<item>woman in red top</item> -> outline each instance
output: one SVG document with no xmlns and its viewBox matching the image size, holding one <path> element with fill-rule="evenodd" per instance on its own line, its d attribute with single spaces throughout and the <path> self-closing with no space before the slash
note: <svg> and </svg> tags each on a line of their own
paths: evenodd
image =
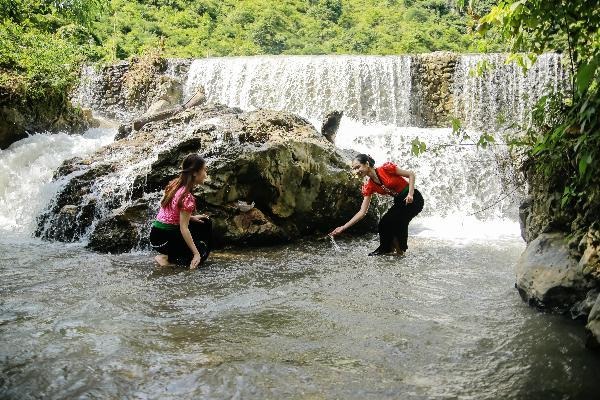
<svg viewBox="0 0 600 400">
<path fill-rule="evenodd" d="M 378 226 L 380 241 L 380 246 L 368 255 L 396 254 L 401 255 L 407 250 L 408 224 L 423 209 L 424 201 L 420 192 L 414 188 L 415 176 L 413 172 L 404 170 L 389 161 L 378 168 L 373 167 L 375 163 L 372 157 L 365 154 L 359 154 L 353 161 L 352 168 L 359 177 L 368 177 L 362 188 L 363 200 L 360 210 L 345 224 L 333 230 L 330 235 L 334 236 L 340 234 L 365 216 L 369 208 L 372 194 L 388 195 L 394 197 L 394 204 L 382 217 Z"/>
</svg>

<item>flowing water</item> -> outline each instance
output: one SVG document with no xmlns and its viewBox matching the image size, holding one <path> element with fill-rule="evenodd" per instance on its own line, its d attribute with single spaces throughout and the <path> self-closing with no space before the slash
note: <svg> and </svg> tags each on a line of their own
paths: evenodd
<svg viewBox="0 0 600 400">
<path fill-rule="evenodd" d="M 51 182 L 53 171 L 67 158 L 84 155 L 113 140 L 115 130 L 92 130 L 82 136 L 36 134 L 0 152 L 0 399 L 118 398 L 139 399 L 263 399 L 267 398 L 362 399 L 596 399 L 600 372 L 600 358 L 586 349 L 583 325 L 563 317 L 539 313 L 522 302 L 514 286 L 514 265 L 524 247 L 517 220 L 517 200 L 496 163 L 504 153 L 500 145 L 484 152 L 456 144 L 447 129 L 410 128 L 404 106 L 382 107 L 374 114 L 387 117 L 343 119 L 335 144 L 372 154 L 377 161 L 392 160 L 417 172 L 417 187 L 424 193 L 426 208 L 410 225 L 409 250 L 404 258 L 367 256 L 377 245 L 376 233 L 360 237 L 312 238 L 293 244 L 271 248 L 216 251 L 201 270 L 157 269 L 148 250 L 119 255 L 104 255 L 85 250 L 85 243 L 48 243 L 31 237 L 37 217 L 63 182 Z M 396 82 L 406 82 L 407 59 L 401 58 L 375 65 L 361 59 L 349 62 L 358 70 L 376 71 L 375 77 L 397 74 Z M 410 141 L 416 137 L 439 149 L 419 158 L 410 157 Z M 261 88 L 249 82 L 241 94 L 247 99 Z M 317 123 L 319 115 L 306 104 L 304 115 Z M 352 105 L 355 100 L 329 96 Z M 323 56 L 319 62 L 338 62 Z M 224 98 L 236 90 L 222 90 Z"/>
</svg>

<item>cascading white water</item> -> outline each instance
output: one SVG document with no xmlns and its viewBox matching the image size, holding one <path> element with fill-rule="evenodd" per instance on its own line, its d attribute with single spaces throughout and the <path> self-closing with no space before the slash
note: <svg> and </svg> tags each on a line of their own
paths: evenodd
<svg viewBox="0 0 600 400">
<path fill-rule="evenodd" d="M 345 116 L 354 120 L 405 126 L 411 124 L 410 104 L 411 82 L 411 56 L 261 56 L 257 57 L 233 57 L 198 59 L 191 64 L 185 88 L 188 97 L 199 84 L 204 87 L 210 101 L 214 101 L 248 110 L 259 108 L 269 108 L 293 112 L 308 118 L 320 118 L 329 111 L 344 110 Z"/>
<path fill-rule="evenodd" d="M 344 115 L 336 140 L 338 146 L 371 153 L 378 162 L 390 160 L 419 173 L 417 185 L 427 199 L 423 216 L 438 220 L 436 229 L 442 229 L 452 218 L 463 226 L 467 221 L 492 220 L 516 220 L 516 209 L 510 198 L 500 201 L 507 188 L 498 176 L 494 152 L 478 151 L 471 146 L 457 146 L 448 129 L 412 128 L 418 92 L 413 86 L 419 84 L 411 74 L 414 56 L 262 56 L 257 57 L 232 57 L 199 59 L 192 62 L 187 76 L 180 76 L 182 61 L 170 62 L 167 73 L 184 81 L 186 94 L 190 96 L 198 85 L 203 86 L 210 101 L 218 102 L 244 109 L 269 108 L 290 111 L 307 118 L 318 128 L 325 112 L 343 109 Z M 516 65 L 504 65 L 505 55 L 469 55 L 459 56 L 453 79 L 452 94 L 456 113 L 468 127 L 480 130 L 502 117 L 521 122 L 526 111 L 549 85 L 556 90 L 564 90 L 566 86 L 565 73 L 558 55 L 548 54 L 540 57 L 537 64 L 525 76 Z M 112 211 L 102 209 L 106 193 L 118 198 L 117 203 L 127 203 L 132 183 L 132 176 L 144 170 L 156 155 L 151 156 L 130 166 L 130 172 L 100 179 L 92 189 L 96 196 L 99 213 Z M 103 86 L 103 77 L 95 68 L 84 69 L 82 83 L 75 97 L 81 105 L 95 105 L 90 99 L 113 95 L 99 92 Z M 430 151 L 418 158 L 410 156 L 411 141 L 416 137 L 440 151 Z M 5 185 L 1 205 L 9 204 L 20 196 L 20 187 Z M 483 59 L 494 67 L 482 76 L 474 76 L 469 72 Z M 28 212 L 18 209 L 15 217 L 3 216 L 4 226 L 15 226 Z M 70 152 L 62 158 L 91 151 L 84 143 L 72 145 Z M 44 186 L 52 174 L 51 170 L 60 164 L 57 157 L 44 178 L 32 180 Z M 14 170 L 3 174 L 15 176 L 24 174 Z M 111 106 L 116 115 L 121 115 L 118 107 Z M 5 164 L 9 156 L 6 152 L 1 158 Z M 40 209 L 49 199 L 40 199 Z M 30 229 L 33 223 L 29 220 L 24 225 Z"/>
<path fill-rule="evenodd" d="M 460 57 L 455 69 L 453 93 L 454 99 L 454 114 L 462 120 L 464 125 L 470 128 L 490 131 L 514 123 L 527 126 L 527 114 L 536 101 L 550 90 L 556 92 L 564 92 L 568 87 L 567 71 L 563 64 L 564 60 L 561 55 L 549 53 L 541 55 L 533 66 L 524 74 L 521 67 L 514 63 L 506 63 L 506 55 L 501 54 L 483 55 L 464 55 Z M 476 74 L 478 64 L 482 66 L 482 74 Z"/>
<path fill-rule="evenodd" d="M 378 161 L 392 160 L 407 168 L 415 169 L 419 176 L 418 185 L 427 198 L 424 214 L 441 230 L 449 225 L 462 225 L 466 231 L 474 226 L 479 237 L 490 231 L 477 226 L 481 220 L 492 221 L 501 234 L 518 231 L 516 224 L 517 215 L 514 196 L 506 196 L 511 189 L 499 174 L 496 157 L 505 157 L 501 141 L 491 151 L 457 144 L 449 129 L 409 128 L 416 120 L 412 114 L 417 103 L 415 85 L 411 72 L 412 56 L 373 57 L 369 56 L 278 56 L 255 57 L 210 58 L 195 60 L 191 65 L 185 88 L 189 97 L 198 85 L 203 86 L 210 100 L 247 109 L 263 107 L 291 111 L 306 117 L 318 128 L 322 117 L 329 110 L 344 110 L 344 117 L 335 141 L 338 146 L 371 153 Z M 504 118 L 512 122 L 523 123 L 528 108 L 542 95 L 547 87 L 560 91 L 567 85 L 560 55 L 544 54 L 525 76 L 516 64 L 505 64 L 506 54 L 459 56 L 451 88 L 455 113 L 475 138 L 484 128 L 490 134 L 497 128 L 490 123 Z M 410 155 L 411 141 L 416 137 L 439 150 L 417 158 Z M 488 62 L 489 71 L 480 77 L 472 73 L 481 60 Z M 454 228 L 448 235 L 457 234 Z"/>
<path fill-rule="evenodd" d="M 91 129 L 82 135 L 69 135 L 64 133 L 52 134 L 44 133 L 33 135 L 14 144 L 6 150 L 0 150 L 0 231 L 24 234 L 29 234 L 35 230 L 36 218 L 46 205 L 50 203 L 60 187 L 66 182 L 62 180 L 52 181 L 54 173 L 64 160 L 74 157 L 89 154 L 112 141 L 116 133 L 116 129 Z"/>
</svg>

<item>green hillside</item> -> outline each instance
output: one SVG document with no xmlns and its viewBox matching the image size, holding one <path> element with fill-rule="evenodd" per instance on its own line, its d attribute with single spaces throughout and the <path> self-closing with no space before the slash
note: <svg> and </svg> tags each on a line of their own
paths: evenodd
<svg viewBox="0 0 600 400">
<path fill-rule="evenodd" d="M 125 58 L 162 42 L 167 56 L 188 57 L 271 54 L 395 54 L 447 50 L 459 52 L 471 51 L 482 52 L 498 50 L 499 46 L 469 35 L 469 17 L 458 11 L 454 0 L 288 0 L 284 1 L 264 0 L 158 0 L 148 1 L 112 0 L 106 14 L 92 25 L 94 38 L 101 46 L 100 58 L 109 59 Z M 479 11 L 483 12 L 490 8 L 485 2 L 479 2 Z"/>
</svg>

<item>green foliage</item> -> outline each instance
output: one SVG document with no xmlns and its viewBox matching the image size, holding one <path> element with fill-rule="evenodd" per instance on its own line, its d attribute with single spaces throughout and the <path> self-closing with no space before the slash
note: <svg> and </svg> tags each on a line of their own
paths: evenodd
<svg viewBox="0 0 600 400">
<path fill-rule="evenodd" d="M 417 137 L 411 141 L 411 153 L 415 156 L 419 156 L 427 151 L 431 151 L 437 153 L 445 148 L 455 146 L 475 146 L 478 148 L 486 149 L 495 143 L 495 138 L 490 134 L 485 132 L 481 133 L 478 139 L 472 138 L 467 131 L 462 125 L 460 120 L 457 118 L 452 118 L 450 121 L 452 128 L 452 135 L 455 140 L 451 143 L 444 143 L 429 147 Z"/>
<path fill-rule="evenodd" d="M 80 62 L 93 53 L 98 43 L 90 33 L 90 25 L 95 15 L 102 10 L 105 3 L 99 0 L 42 1 L 35 0 L 0 0 L 0 79 L 0 92 L 3 103 L 30 105 L 40 103 L 61 107 L 65 103 L 69 88 L 74 84 Z"/>
<path fill-rule="evenodd" d="M 289 0 L 285 1 L 263 0 L 191 0 L 140 2 L 129 0 L 111 0 L 110 12 L 94 23 L 94 33 L 101 43 L 102 58 L 108 60 L 136 55 L 164 40 L 166 56 L 185 57 L 272 54 L 395 54 L 411 52 L 427 52 L 440 50 L 457 51 L 491 51 L 504 50 L 498 41 L 470 37 L 467 15 L 459 11 L 446 0 L 381 1 L 375 0 Z"/>
<path fill-rule="evenodd" d="M 0 28 L 0 91 L 9 97 L 2 100 L 7 101 L 11 99 L 26 102 L 45 101 L 49 98 L 62 98 L 67 95 L 67 90 L 75 81 L 75 72 L 81 55 L 76 46 L 61 38 L 59 34 L 43 34 L 34 30 L 25 29 L 9 21 L 5 22 Z"/>
<path fill-rule="evenodd" d="M 562 206 L 572 205 L 571 201 L 584 198 L 589 189 L 600 185 L 600 104 L 600 0 L 556 0 L 507 0 L 501 2 L 480 20 L 479 30 L 482 34 L 494 27 L 510 43 L 513 54 L 512 58 L 524 69 L 531 68 L 538 54 L 547 51 L 557 51 L 567 54 L 571 73 L 571 93 L 550 93 L 539 100 L 532 112 L 533 125 L 526 128 L 520 138 L 511 143 L 528 146 L 530 156 L 539 170 L 562 187 Z"/>
<path fill-rule="evenodd" d="M 411 152 L 414 156 L 418 156 L 423 153 L 426 152 L 427 148 L 426 143 L 421 141 L 418 137 L 415 137 L 411 142 Z"/>
</svg>

